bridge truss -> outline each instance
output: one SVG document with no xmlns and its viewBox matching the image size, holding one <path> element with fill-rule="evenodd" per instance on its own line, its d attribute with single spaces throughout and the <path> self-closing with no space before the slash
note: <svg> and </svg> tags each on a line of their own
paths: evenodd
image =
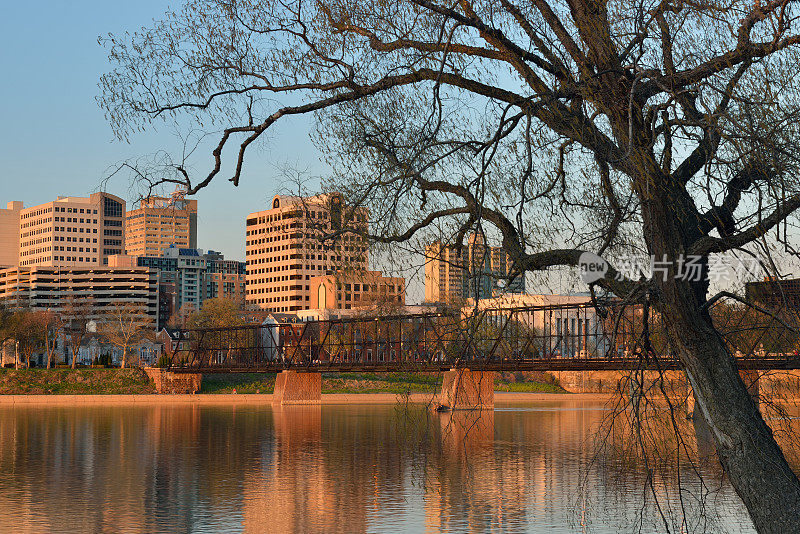
<svg viewBox="0 0 800 534">
<path fill-rule="evenodd" d="M 624 304 L 616 300 L 582 304 L 494 309 L 478 309 L 408 315 L 364 315 L 339 319 L 307 321 L 278 321 L 268 318 L 264 323 L 220 328 L 186 329 L 177 331 L 173 345 L 165 350 L 166 364 L 172 371 L 193 373 L 272 372 L 287 370 L 314 372 L 390 372 L 394 371 L 431 372 L 460 368 L 502 371 L 651 370 L 680 370 L 680 363 L 666 340 L 659 315 L 643 304 Z M 732 302 L 717 301 L 710 311 L 740 369 L 800 369 L 800 339 L 794 326 L 800 323 L 791 313 L 758 311 Z"/>
</svg>

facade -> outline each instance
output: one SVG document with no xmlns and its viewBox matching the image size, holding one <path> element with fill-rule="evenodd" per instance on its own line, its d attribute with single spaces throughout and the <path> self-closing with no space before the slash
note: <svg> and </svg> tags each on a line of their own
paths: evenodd
<svg viewBox="0 0 800 534">
<path fill-rule="evenodd" d="M 145 267 L 155 270 L 158 274 L 159 297 L 158 302 L 158 327 L 163 327 L 175 313 L 181 311 L 187 315 L 193 311 L 199 310 L 205 300 L 213 298 L 225 298 L 233 301 L 243 308 L 245 301 L 245 264 L 239 261 L 225 260 L 222 254 L 211 250 L 206 253 L 199 249 L 187 249 L 170 246 L 159 256 L 122 256 L 111 259 L 114 266 Z"/>
<path fill-rule="evenodd" d="M 160 256 L 163 250 L 171 246 L 184 249 L 197 247 L 197 200 L 189 200 L 185 199 L 182 192 L 178 191 L 168 198 L 151 196 L 140 201 L 139 208 L 127 212 L 125 220 L 126 230 L 125 253 L 134 256 Z"/>
<path fill-rule="evenodd" d="M 157 315 L 158 295 L 158 283 L 156 271 L 148 268 L 68 267 L 36 266 L 32 267 L 13 267 L 0 269 L 0 300 L 12 307 L 23 306 L 41 310 L 48 310 L 63 315 L 71 303 L 84 303 L 87 308 L 87 319 L 102 321 L 108 307 L 117 302 L 131 303 L 141 305 L 143 312 L 155 321 Z"/>
<path fill-rule="evenodd" d="M 64 267 L 97 267 L 107 265 L 109 256 L 121 253 L 123 249 L 125 200 L 103 192 L 84 197 L 58 197 L 55 201 L 27 208 L 22 207 L 22 202 L 12 202 L 0 214 L 0 244 L 4 247 L 0 263 L 10 266 L 30 267 L 35 266 Z M 17 236 L 17 246 L 12 245 L 14 232 Z M 15 249 L 17 258 L 12 262 Z"/>
<path fill-rule="evenodd" d="M 367 228 L 369 214 L 364 210 L 345 210 L 340 195 L 320 195 L 305 198 L 290 196 L 276 195 L 272 200 L 270 209 L 249 214 L 246 223 L 246 300 L 248 305 L 272 312 L 293 312 L 312 308 L 311 279 L 332 274 L 345 268 L 366 271 L 368 263 L 368 251 L 365 239 L 352 233 L 346 233 L 334 239 L 320 242 L 319 237 L 345 225 Z M 351 213 L 352 221 L 346 222 L 347 213 Z"/>
<path fill-rule="evenodd" d="M 607 325 L 597 313 L 590 295 L 532 295 L 508 294 L 496 298 L 479 300 L 477 304 L 473 301 L 468 301 L 462 309 L 462 316 L 467 316 L 484 311 L 484 320 L 500 325 L 504 324 L 510 313 L 513 322 L 534 330 L 538 340 L 536 344 L 528 347 L 529 351 L 542 353 L 545 357 L 608 357 L 615 347 L 623 354 L 625 348 L 619 346 L 619 341 L 612 333 L 614 325 Z M 519 308 L 535 308 L 534 310 L 519 310 Z"/>
<path fill-rule="evenodd" d="M 400 308 L 405 305 L 405 280 L 400 277 L 384 277 L 380 271 L 360 271 L 344 270 L 333 274 L 315 277 L 310 279 L 312 309 L 349 309 L 363 307 L 378 307 L 387 306 Z"/>
<path fill-rule="evenodd" d="M 779 309 L 786 308 L 792 310 L 796 310 L 800 309 L 800 279 L 790 279 L 784 280 L 768 279 L 758 282 L 749 282 L 745 284 L 745 291 L 746 299 L 751 302 L 756 303 L 775 309 Z"/>
<path fill-rule="evenodd" d="M 7 209 L 0 209 L 0 267 L 8 267 L 18 265 L 19 259 L 20 229 L 20 213 L 23 207 L 23 203 L 19 201 L 7 202 Z"/>
<path fill-rule="evenodd" d="M 492 247 L 484 244 L 483 238 L 478 234 L 472 234 L 467 245 L 459 249 L 454 246 L 449 246 L 437 241 L 426 247 L 425 280 L 425 301 L 446 303 L 459 302 L 469 298 L 486 299 L 506 293 L 525 293 L 525 275 L 514 278 L 509 283 L 506 279 L 511 269 L 511 262 L 506 252 L 500 247 Z"/>
</svg>

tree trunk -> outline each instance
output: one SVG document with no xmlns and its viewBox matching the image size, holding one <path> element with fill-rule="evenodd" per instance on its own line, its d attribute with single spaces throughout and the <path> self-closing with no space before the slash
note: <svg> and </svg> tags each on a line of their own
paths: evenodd
<svg viewBox="0 0 800 534">
<path fill-rule="evenodd" d="M 124 347 L 123 348 L 121 363 L 121 367 L 123 370 L 126 366 L 126 363 L 127 349 L 128 348 Z"/>
<path fill-rule="evenodd" d="M 46 369 L 50 370 L 51 366 L 51 362 L 52 354 L 50 336 L 48 331 L 46 331 L 45 336 L 46 362 Z"/>
<path fill-rule="evenodd" d="M 800 482 L 788 464 L 754 401 L 747 391 L 733 360 L 716 330 L 711 326 L 708 314 L 701 310 L 677 307 L 666 311 L 671 339 L 679 351 L 695 396 L 695 406 L 709 425 L 720 461 L 735 490 L 745 504 L 757 530 L 761 533 L 777 533 L 800 532 Z"/>
<path fill-rule="evenodd" d="M 668 259 L 673 264 L 667 276 L 653 274 L 657 288 L 657 307 L 662 314 L 669 339 L 677 351 L 695 395 L 695 410 L 699 410 L 710 428 L 721 464 L 733 487 L 744 503 L 757 530 L 761 533 L 800 532 L 800 481 L 788 464 L 772 433 L 745 386 L 719 332 L 714 328 L 709 312 L 705 306 L 709 283 L 707 277 L 707 262 L 702 280 L 694 281 L 679 279 L 675 270 L 676 260 L 687 252 L 690 243 L 698 237 L 689 223 L 692 209 L 685 202 L 685 196 L 673 190 L 649 195 L 649 202 L 644 204 L 645 234 L 650 252 L 657 260 Z"/>
</svg>

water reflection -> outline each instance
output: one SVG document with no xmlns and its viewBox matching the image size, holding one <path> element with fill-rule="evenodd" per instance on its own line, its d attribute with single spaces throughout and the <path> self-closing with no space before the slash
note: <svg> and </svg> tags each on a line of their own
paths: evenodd
<svg viewBox="0 0 800 534">
<path fill-rule="evenodd" d="M 604 415 L 603 404 L 562 399 L 496 411 L 437 414 L 413 407 L 367 406 L 202 407 L 198 405 L 88 408 L 21 407 L 0 410 L 0 532 L 396 532 L 532 532 L 615 532 L 642 526 L 644 531 L 663 531 L 662 519 L 643 490 L 643 471 L 625 457 L 624 448 L 598 455 L 594 444 Z M 710 497 L 719 518 L 708 526 L 712 530 L 748 529 L 747 517 L 730 490 L 724 485 Z M 670 505 L 666 490 L 661 502 Z"/>
</svg>

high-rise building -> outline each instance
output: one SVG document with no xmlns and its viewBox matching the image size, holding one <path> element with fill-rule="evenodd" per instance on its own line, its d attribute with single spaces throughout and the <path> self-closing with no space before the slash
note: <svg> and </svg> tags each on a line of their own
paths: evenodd
<svg viewBox="0 0 800 534">
<path fill-rule="evenodd" d="M 225 260 L 221 253 L 209 250 L 205 255 L 207 268 L 203 278 L 204 290 L 204 299 L 221 298 L 230 300 L 243 307 L 245 303 L 245 281 L 246 267 L 244 262 L 233 260 Z"/>
<path fill-rule="evenodd" d="M 20 213 L 24 204 L 19 201 L 7 202 L 7 209 L 0 209 L 0 267 L 8 267 L 18 265 L 19 260 L 20 226 Z"/>
<path fill-rule="evenodd" d="M 460 248 L 436 241 L 426 247 L 425 280 L 425 301 L 448 303 L 464 300 L 470 298 L 484 299 L 506 293 L 525 293 L 525 275 L 518 276 L 511 280 L 507 280 L 511 267 L 511 260 L 502 248 L 486 245 L 481 235 L 476 233 L 469 237 L 468 244 Z"/>
<path fill-rule="evenodd" d="M 101 192 L 85 197 L 58 197 L 55 201 L 27 208 L 20 202 L 10 202 L 6 210 L 0 210 L 0 245 L 3 249 L 0 264 L 25 267 L 40 266 L 62 267 L 99 266 L 107 265 L 108 256 L 122 253 L 124 240 L 124 225 L 125 201 L 116 196 Z M 12 243 L 15 232 L 17 237 L 17 246 Z M 16 260 L 12 259 L 16 251 Z"/>
<path fill-rule="evenodd" d="M 318 237 L 342 227 L 367 227 L 368 215 L 365 209 L 348 209 L 342 205 L 342 197 L 336 194 L 325 194 L 307 198 L 277 195 L 272 200 L 270 209 L 249 214 L 246 223 L 246 299 L 248 304 L 273 312 L 291 312 L 311 308 L 311 278 L 332 274 L 342 269 L 366 270 L 368 263 L 367 241 L 362 237 L 350 232 L 322 242 Z"/>
<path fill-rule="evenodd" d="M 160 256 L 163 250 L 171 246 L 186 249 L 192 249 L 197 247 L 197 201 L 185 199 L 182 191 L 176 191 L 169 198 L 152 196 L 141 200 L 139 208 L 126 212 L 126 230 L 125 253 L 134 256 Z"/>
<path fill-rule="evenodd" d="M 146 267 L 158 272 L 159 303 L 158 326 L 164 326 L 173 315 L 179 312 L 186 315 L 201 309 L 206 300 L 214 298 L 226 298 L 243 307 L 245 303 L 245 262 L 226 260 L 220 252 L 210 251 L 204 254 L 202 250 L 171 247 L 165 249 L 160 256 L 118 256 L 111 259 L 111 264 L 116 267 Z"/>
</svg>

